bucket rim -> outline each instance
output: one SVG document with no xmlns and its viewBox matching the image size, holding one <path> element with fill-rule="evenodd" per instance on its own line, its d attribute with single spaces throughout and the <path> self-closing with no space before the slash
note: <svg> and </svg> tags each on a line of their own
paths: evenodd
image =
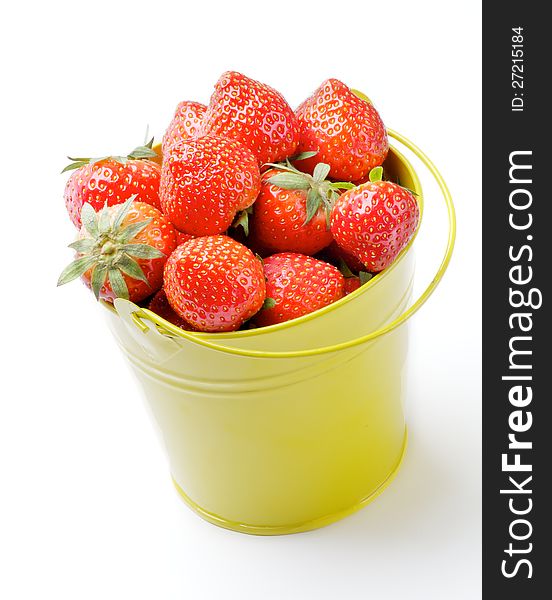
<svg viewBox="0 0 552 600">
<path fill-rule="evenodd" d="M 295 326 L 300 323 L 307 317 L 313 318 L 341 306 L 357 292 L 366 293 L 367 289 L 371 289 L 370 282 L 343 299 L 307 315 L 277 325 L 239 332 L 219 333 L 202 333 L 185 331 L 163 319 L 151 311 L 139 307 L 128 301 L 119 298 L 115 300 L 115 308 L 108 306 L 112 311 L 125 313 L 124 306 L 132 305 L 131 316 L 135 326 L 146 333 L 150 328 L 142 319 L 154 324 L 159 333 L 178 338 L 220 352 L 253 358 L 295 358 L 319 355 L 351 348 L 371 341 L 394 330 L 406 322 L 416 313 L 432 294 L 442 279 L 448 267 L 453 253 L 456 235 L 456 218 L 453 200 L 447 185 L 437 168 L 425 153 L 406 137 L 392 130 L 388 130 L 389 135 L 401 143 L 417 156 L 429 171 L 436 181 L 442 194 L 446 206 L 449 229 L 446 247 L 436 273 L 429 284 L 412 305 L 388 324 L 370 333 L 348 341 L 328 346 L 302 350 L 277 352 L 273 351 L 249 350 L 217 343 L 213 340 L 241 339 L 246 335 L 258 335 Z M 398 257 L 402 258 L 410 250 L 413 239 Z M 382 275 L 396 265 L 398 258 Z"/>
</svg>

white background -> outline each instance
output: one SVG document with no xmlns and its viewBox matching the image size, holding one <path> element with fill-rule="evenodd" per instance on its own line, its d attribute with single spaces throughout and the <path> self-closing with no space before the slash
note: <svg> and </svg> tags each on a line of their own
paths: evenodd
<svg viewBox="0 0 552 600">
<path fill-rule="evenodd" d="M 2 21 L 2 201 L 2 395 L 0 415 L 0 597 L 10 600 L 45 598 L 66 599 L 291 599 L 475 599 L 480 597 L 480 77 L 480 7 L 478 2 L 297 2 L 97 2 L 26 2 L 5 6 Z M 294 107 L 330 75 L 366 92 L 377 105 L 386 124 L 413 139 L 434 159 L 451 187 L 458 211 L 459 236 L 454 259 L 442 285 L 413 321 L 407 410 L 411 439 L 405 462 L 396 480 L 382 496 L 359 513 L 322 530 L 294 536 L 260 538 L 224 531 L 202 521 L 182 504 L 171 485 L 163 452 L 151 427 L 137 387 L 90 296 L 79 283 L 56 290 L 56 276 L 72 255 L 65 247 L 73 235 L 62 200 L 65 156 L 124 153 L 142 141 L 146 124 L 160 135 L 179 99 L 207 101 L 217 77 L 232 68 L 277 87 Z M 427 221 L 418 257 L 421 278 L 434 268 L 444 226 Z M 427 205 L 438 206 L 440 198 L 424 173 Z"/>
</svg>

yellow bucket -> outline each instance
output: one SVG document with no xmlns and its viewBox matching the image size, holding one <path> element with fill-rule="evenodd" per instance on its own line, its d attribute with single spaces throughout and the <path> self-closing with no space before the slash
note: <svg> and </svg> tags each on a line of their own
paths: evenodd
<svg viewBox="0 0 552 600">
<path fill-rule="evenodd" d="M 296 320 L 264 328 L 215 334 L 185 332 L 145 309 L 119 298 L 106 313 L 112 330 L 141 383 L 166 448 L 175 486 L 187 504 L 209 522 L 240 532 L 267 535 L 293 533 L 321 527 L 354 512 L 372 500 L 388 485 L 400 464 L 407 440 L 403 408 L 408 333 L 406 323 L 436 288 L 450 261 L 455 235 L 454 207 L 446 185 L 431 161 L 412 142 L 392 131 L 388 132 L 418 156 L 437 180 L 446 203 L 449 222 L 448 240 L 439 269 L 425 291 L 411 304 L 414 268 L 412 241 L 391 267 L 342 300 Z M 406 157 L 393 147 L 385 164 L 386 175 L 416 192 L 421 203 L 421 185 Z"/>
</svg>

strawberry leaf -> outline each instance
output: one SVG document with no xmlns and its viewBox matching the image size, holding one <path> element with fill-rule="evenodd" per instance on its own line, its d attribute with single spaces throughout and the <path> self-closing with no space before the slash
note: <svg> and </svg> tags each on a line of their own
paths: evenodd
<svg viewBox="0 0 552 600">
<path fill-rule="evenodd" d="M 304 151 L 306 152 L 302 152 L 295 156 L 290 159 L 293 161 L 297 161 L 306 160 L 304 159 L 310 158 L 318 154 L 318 151 Z"/>
<path fill-rule="evenodd" d="M 114 220 L 112 228 L 116 230 L 120 228 L 124 219 L 128 213 L 131 207 L 133 202 L 136 198 L 138 194 L 134 194 L 127 199 L 123 204 L 118 207 L 117 214 Z"/>
<path fill-rule="evenodd" d="M 297 174 L 302 174 L 302 172 L 297 169 L 290 164 L 282 163 L 266 163 L 262 166 L 264 167 L 268 166 L 279 170 Z"/>
<path fill-rule="evenodd" d="M 83 254 L 92 251 L 96 244 L 95 240 L 91 238 L 84 238 L 77 240 L 67 246 L 79 253 Z"/>
<path fill-rule="evenodd" d="M 272 308 L 276 305 L 276 301 L 272 298 L 268 297 L 264 300 L 261 310 L 267 310 Z"/>
<path fill-rule="evenodd" d="M 331 210 L 339 197 L 340 196 L 338 192 L 333 189 L 330 189 L 329 193 L 329 197 L 327 198 L 326 205 L 328 210 Z"/>
<path fill-rule="evenodd" d="M 290 172 L 285 173 L 280 173 L 271 177 L 268 181 L 270 183 L 281 188 L 291 190 L 308 190 L 312 187 L 309 181 L 304 175 Z"/>
<path fill-rule="evenodd" d="M 100 234 L 105 234 L 109 230 L 110 226 L 110 213 L 108 209 L 107 200 L 104 206 L 99 213 L 98 220 L 98 230 Z"/>
<path fill-rule="evenodd" d="M 96 258 L 92 256 L 85 256 L 78 258 L 68 265 L 62 272 L 59 277 L 57 284 L 58 286 L 63 285 L 80 277 L 95 264 Z"/>
<path fill-rule="evenodd" d="M 324 181 L 328 175 L 330 170 L 330 165 L 323 163 L 318 163 L 314 169 L 313 174 L 314 181 L 317 183 L 320 183 Z"/>
<path fill-rule="evenodd" d="M 142 281 L 150 285 L 142 269 L 138 263 L 132 258 L 126 254 L 122 254 L 118 260 L 116 264 L 117 268 L 124 273 L 134 279 Z"/>
<path fill-rule="evenodd" d="M 249 214 L 250 214 L 248 210 L 243 210 L 238 213 L 235 220 L 232 225 L 232 227 L 236 228 L 240 226 L 242 227 L 246 236 L 249 236 Z"/>
<path fill-rule="evenodd" d="M 96 213 L 93 208 L 89 203 L 85 203 L 81 210 L 81 220 L 82 224 L 88 233 L 93 237 L 98 237 L 98 218 Z"/>
<path fill-rule="evenodd" d="M 88 164 L 92 165 L 107 159 L 112 159 L 118 162 L 123 163 L 127 160 L 122 158 L 124 157 L 114 156 L 103 156 L 101 157 L 100 157 L 88 159 Z"/>
<path fill-rule="evenodd" d="M 109 155 L 94 158 L 88 157 L 67 157 L 71 162 L 60 172 L 63 173 L 77 169 L 87 164 L 94 164 L 103 160 L 109 159 L 114 160 L 122 164 L 127 163 L 129 159 L 140 160 L 153 158 L 157 157 L 157 153 L 152 149 L 154 140 L 153 136 L 148 142 L 149 125 L 146 131 L 146 136 L 144 144 L 135 148 L 132 152 L 125 156 Z"/>
<path fill-rule="evenodd" d="M 118 237 L 118 239 L 121 243 L 125 243 L 129 242 L 133 239 L 151 223 L 152 217 L 143 221 L 131 224 L 122 229 Z"/>
<path fill-rule="evenodd" d="M 107 275 L 107 267 L 104 265 L 96 265 L 92 273 L 91 284 L 92 290 L 96 298 L 99 299 L 99 295 L 102 287 L 105 283 Z"/>
<path fill-rule="evenodd" d="M 364 271 L 360 271 L 359 273 L 359 277 L 361 285 L 363 285 L 373 278 L 373 274 Z"/>
<path fill-rule="evenodd" d="M 102 295 L 102 288 L 108 279 L 115 297 L 129 299 L 129 292 L 125 277 L 149 283 L 146 275 L 137 259 L 157 259 L 165 256 L 163 252 L 145 243 L 129 243 L 154 220 L 150 218 L 123 227 L 124 219 L 128 214 L 135 196 L 131 196 L 123 205 L 112 207 L 105 206 L 97 214 L 89 204 L 85 204 L 81 212 L 81 219 L 90 237 L 81 238 L 73 242 L 70 247 L 81 255 L 63 271 L 58 281 L 58 286 L 83 275 L 90 270 L 90 284 L 93 292 L 97 299 Z"/>
<path fill-rule="evenodd" d="M 419 196 L 419 194 L 415 191 L 405 186 L 399 186 L 401 187 L 414 196 Z"/>
<path fill-rule="evenodd" d="M 355 276 L 345 261 L 341 258 L 339 260 L 339 269 L 342 274 L 345 278 L 350 278 L 355 277 Z"/>
<path fill-rule="evenodd" d="M 128 288 L 124 279 L 124 278 L 118 268 L 110 268 L 108 273 L 110 285 L 114 295 L 118 298 L 128 299 L 129 295 Z"/>
<path fill-rule="evenodd" d="M 67 157 L 70 161 L 77 162 L 82 162 L 87 163 L 92 159 L 89 157 L 73 157 L 67 156 Z"/>
<path fill-rule="evenodd" d="M 369 178 L 370 182 L 377 182 L 382 180 L 383 172 L 383 167 L 379 166 L 372 169 L 369 174 Z"/>
<path fill-rule="evenodd" d="M 321 197 L 316 189 L 311 188 L 307 193 L 306 206 L 306 217 L 303 225 L 307 225 L 317 212 L 321 204 Z"/>
<path fill-rule="evenodd" d="M 153 151 L 151 147 L 146 145 L 142 145 L 144 146 L 139 146 L 135 148 L 132 152 L 128 154 L 127 158 L 129 159 L 140 160 L 144 159 L 153 158 L 157 156 L 157 152 Z M 153 143 L 153 139 L 152 137 L 151 143 Z"/>
<path fill-rule="evenodd" d="M 332 198 L 329 207 L 326 203 L 325 218 L 326 226 L 326 230 L 329 231 L 331 230 L 331 224 L 330 220 L 331 214 L 331 209 L 335 200 L 333 197 L 333 192 L 332 194 Z"/>
<path fill-rule="evenodd" d="M 77 161 L 71 163 L 64 167 L 60 174 L 62 174 L 69 171 L 78 169 L 87 164 L 88 164 L 88 160 L 84 161 L 85 160 L 75 160 Z M 75 159 L 70 159 L 73 160 Z"/>
<path fill-rule="evenodd" d="M 166 255 L 162 252 L 155 248 L 149 245 L 145 244 L 123 244 L 120 248 L 123 252 L 132 257 L 143 259 L 151 259 L 160 258 Z"/>
<path fill-rule="evenodd" d="M 333 182 L 331 183 L 330 184 L 330 188 L 338 190 L 341 189 L 349 190 L 354 188 L 358 186 L 350 182 Z"/>
</svg>

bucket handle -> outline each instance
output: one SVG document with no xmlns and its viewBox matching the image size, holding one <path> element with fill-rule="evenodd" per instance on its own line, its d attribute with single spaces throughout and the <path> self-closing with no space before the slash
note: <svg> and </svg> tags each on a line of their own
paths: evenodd
<svg viewBox="0 0 552 600">
<path fill-rule="evenodd" d="M 456 234 L 456 219 L 453 201 L 449 190 L 443 178 L 437 168 L 429 158 L 418 146 L 402 135 L 392 130 L 388 130 L 389 135 L 400 142 L 419 158 L 435 179 L 443 196 L 447 209 L 447 215 L 449 226 L 447 244 L 439 267 L 432 280 L 414 303 L 400 315 L 390 323 L 375 331 L 355 339 L 330 346 L 294 351 L 270 351 L 250 350 L 222 345 L 203 338 L 194 333 L 171 327 L 170 335 L 176 335 L 203 347 L 233 355 L 256 358 L 295 358 L 319 355 L 351 348 L 371 341 L 396 329 L 403 324 L 416 313 L 432 294 L 441 280 L 450 262 L 454 246 Z M 162 329 L 168 330 L 164 322 L 159 322 L 156 314 L 146 309 L 138 309 L 132 313 L 132 318 L 136 326 L 146 333 L 149 329 L 142 319 L 150 320 Z M 115 306 L 118 310 L 117 305 L 127 301 L 116 299 Z"/>
</svg>

